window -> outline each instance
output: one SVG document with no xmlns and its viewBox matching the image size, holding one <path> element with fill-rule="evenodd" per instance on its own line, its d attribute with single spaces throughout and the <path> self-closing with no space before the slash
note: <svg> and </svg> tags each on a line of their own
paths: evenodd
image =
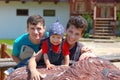
<svg viewBox="0 0 120 80">
<path fill-rule="evenodd" d="M 55 16 L 55 10 L 49 10 L 45 9 L 47 10 L 43 10 L 43 15 L 46 16 Z"/>
<path fill-rule="evenodd" d="M 16 14 L 18 16 L 28 16 L 28 9 L 17 9 Z"/>
<path fill-rule="evenodd" d="M 86 9 L 85 10 L 86 6 L 85 8 L 85 2 L 76 2 L 76 11 L 79 13 L 84 13 Z"/>
</svg>

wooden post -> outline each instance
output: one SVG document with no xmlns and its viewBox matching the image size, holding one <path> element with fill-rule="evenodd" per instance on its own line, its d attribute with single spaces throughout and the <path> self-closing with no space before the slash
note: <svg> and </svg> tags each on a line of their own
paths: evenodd
<svg viewBox="0 0 120 80">
<path fill-rule="evenodd" d="M 2 43 L 1 46 L 1 51 L 0 58 L 3 58 L 4 57 L 4 53 L 6 50 L 6 45 Z M 6 79 L 5 78 L 4 70 L 0 68 L 0 79 L 2 80 Z"/>
<path fill-rule="evenodd" d="M 95 35 L 95 31 L 96 23 L 96 4 L 95 2 L 94 11 L 93 17 L 94 23 L 93 34 L 94 35 Z"/>
<path fill-rule="evenodd" d="M 7 45 L 4 43 L 1 44 L 1 48 L 0 51 L 1 49 L 0 54 L 0 58 L 10 58 L 10 56 L 7 52 Z M 0 68 L 0 78 L 1 80 L 5 80 L 5 76 L 6 76 L 4 73 L 4 71 L 8 68 Z"/>
<path fill-rule="evenodd" d="M 115 22 L 114 27 L 114 35 L 116 38 L 116 29 L 117 23 L 116 25 L 117 19 L 117 12 L 116 14 L 117 10 L 116 7 L 116 3 L 114 3 L 114 24 Z"/>
<path fill-rule="evenodd" d="M 1 46 L 1 58 L 10 58 L 11 57 L 7 52 L 7 45 L 4 43 L 2 43 Z"/>
<path fill-rule="evenodd" d="M 1 44 L 1 58 L 4 58 L 5 56 L 5 54 L 4 54 L 7 49 L 5 48 L 7 48 L 6 45 L 7 44 Z"/>
</svg>

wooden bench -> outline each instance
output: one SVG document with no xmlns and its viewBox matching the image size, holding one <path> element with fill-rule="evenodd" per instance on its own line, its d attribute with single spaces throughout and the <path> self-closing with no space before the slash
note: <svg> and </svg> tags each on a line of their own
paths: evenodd
<svg viewBox="0 0 120 80">
<path fill-rule="evenodd" d="M 12 58 L 0 58 L 0 68 L 7 68 L 16 66 L 16 62 L 14 62 Z"/>
<path fill-rule="evenodd" d="M 13 67 L 16 66 L 16 62 L 13 61 L 12 58 L 0 58 L 0 70 L 1 72 L 0 76 L 0 80 L 5 80 L 5 76 L 4 71 L 8 69 L 9 67 Z"/>
</svg>

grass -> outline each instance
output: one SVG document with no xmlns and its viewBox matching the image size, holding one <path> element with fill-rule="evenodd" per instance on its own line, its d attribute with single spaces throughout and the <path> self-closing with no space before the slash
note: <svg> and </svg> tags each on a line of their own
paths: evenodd
<svg viewBox="0 0 120 80">
<path fill-rule="evenodd" d="M 10 54 L 8 55 L 12 55 L 12 50 L 11 49 L 7 49 L 7 52 Z"/>
<path fill-rule="evenodd" d="M 14 39 L 0 39 L 0 44 L 5 43 L 9 45 L 13 45 Z"/>
</svg>

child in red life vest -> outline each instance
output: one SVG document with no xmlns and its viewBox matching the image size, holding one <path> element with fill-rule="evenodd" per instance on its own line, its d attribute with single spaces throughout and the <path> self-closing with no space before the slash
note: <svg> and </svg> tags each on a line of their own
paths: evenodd
<svg viewBox="0 0 120 80">
<path fill-rule="evenodd" d="M 67 43 L 63 41 L 64 32 L 64 28 L 62 24 L 61 24 L 57 21 L 51 25 L 49 31 L 49 38 L 47 38 L 44 42 L 43 40 L 42 49 L 42 53 L 44 57 L 44 61 L 46 65 L 47 68 L 50 69 L 54 67 L 56 65 L 61 65 L 63 62 L 63 65 L 69 66 L 69 51 Z"/>
</svg>

